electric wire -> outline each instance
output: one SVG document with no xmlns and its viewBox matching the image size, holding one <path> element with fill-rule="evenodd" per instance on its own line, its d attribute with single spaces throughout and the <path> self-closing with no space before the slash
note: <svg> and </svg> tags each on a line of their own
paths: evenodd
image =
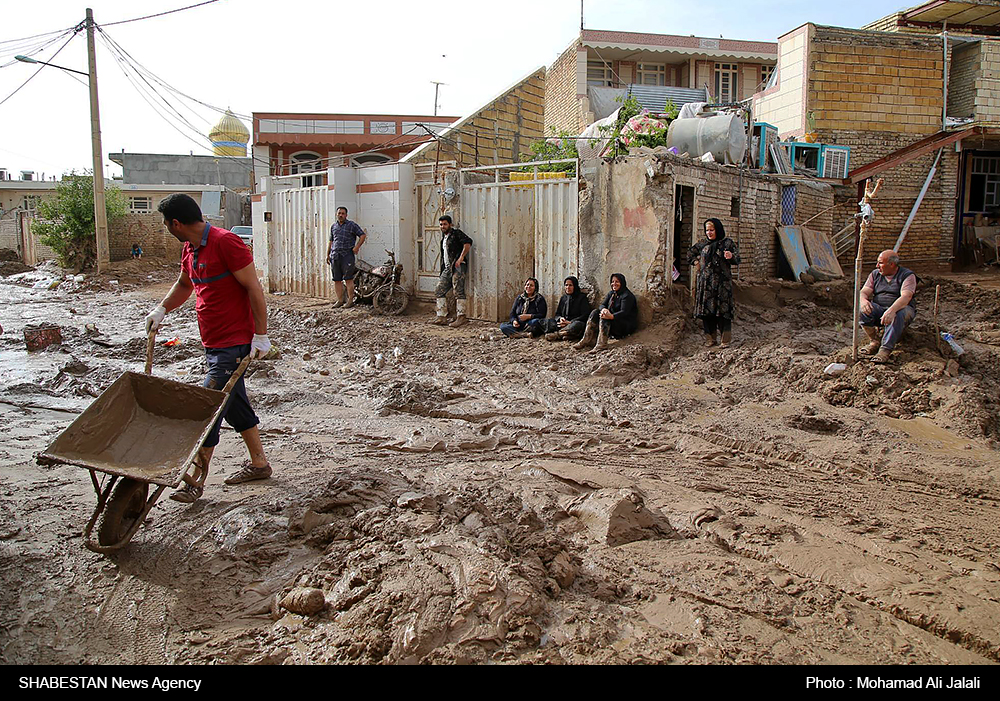
<svg viewBox="0 0 1000 701">
<path fill-rule="evenodd" d="M 250 120 L 253 116 L 215 106 L 187 94 L 174 87 L 158 76 L 142 64 L 99 26 L 98 30 L 122 52 L 129 60 L 136 70 L 144 74 L 170 92 L 199 104 L 211 110 L 224 114 L 228 111 L 240 118 Z"/>
<path fill-rule="evenodd" d="M 106 47 L 108 48 L 123 74 L 139 95 L 160 118 L 183 137 L 193 143 L 201 149 L 209 150 L 212 145 L 210 139 L 174 110 L 184 125 L 195 133 L 199 138 L 194 138 L 175 123 L 171 118 L 158 104 L 156 98 L 150 95 L 150 91 L 165 102 L 162 96 L 151 87 L 145 88 L 139 81 L 143 76 L 135 76 L 129 71 L 130 65 L 126 58 L 118 53 L 110 44 L 104 42 Z M 254 171 L 251 167 L 234 157 L 222 155 L 215 156 L 233 161 L 249 172 Z"/>
<path fill-rule="evenodd" d="M 75 31 L 79 31 L 72 28 L 52 38 L 29 45 L 16 47 L 9 50 L 0 49 L 0 58 L 13 57 L 19 55 L 30 57 L 42 52 Z M 0 68 L 4 68 L 20 62 L 16 58 L 12 58 L 5 63 L 0 64 Z"/>
<path fill-rule="evenodd" d="M 167 15 L 211 4 L 219 1 L 217 0 L 206 0 L 206 1 L 184 7 L 162 12 L 130 19 L 107 23 L 104 23 L 103 26 L 111 26 L 135 22 Z"/>
<path fill-rule="evenodd" d="M 64 34 L 68 31 L 74 30 L 79 25 L 77 25 L 66 28 L 20 38 L 16 39 L 0 40 L 0 46 L 12 43 L 18 43 L 59 34 L 59 35 Z"/>
<path fill-rule="evenodd" d="M 2 100 L 0 100 L 0 107 L 9 100 L 37 75 L 46 65 L 40 65 L 38 69 L 33 72 L 24 82 Z M 49 59 L 49 62 L 58 56 L 61 51 L 75 38 L 79 30 L 78 28 L 59 48 Z"/>
</svg>

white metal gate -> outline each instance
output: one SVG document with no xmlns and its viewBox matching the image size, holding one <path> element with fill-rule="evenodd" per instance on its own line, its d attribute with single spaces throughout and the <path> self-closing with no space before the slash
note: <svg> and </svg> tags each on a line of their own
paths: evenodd
<svg viewBox="0 0 1000 701">
<path fill-rule="evenodd" d="M 580 258 L 578 222 L 578 184 L 579 162 L 572 159 L 462 169 L 461 216 L 458 224 L 474 241 L 470 271 L 471 315 L 475 318 L 494 321 L 504 320 L 514 299 L 521 290 L 525 277 L 536 277 L 552 312 L 562 292 L 562 280 L 569 275 L 578 275 Z M 576 167 L 573 173 L 539 171 L 539 167 L 572 162 Z M 470 182 L 485 173 L 493 174 L 492 182 Z"/>
<path fill-rule="evenodd" d="M 333 288 L 326 261 L 330 227 L 333 223 L 329 206 L 327 186 L 290 189 L 274 193 L 273 235 L 268 237 L 269 277 L 271 290 L 320 297 L 333 298 Z"/>
</svg>

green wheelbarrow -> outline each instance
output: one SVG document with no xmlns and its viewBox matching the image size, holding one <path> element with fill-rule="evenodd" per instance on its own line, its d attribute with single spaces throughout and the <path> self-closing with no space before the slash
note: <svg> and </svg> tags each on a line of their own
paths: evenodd
<svg viewBox="0 0 1000 701">
<path fill-rule="evenodd" d="M 223 414 L 231 391 L 248 366 L 251 357 L 244 358 L 222 391 L 151 376 L 155 336 L 153 332 L 148 339 L 145 373 L 125 372 L 36 458 L 39 465 L 74 465 L 88 469 L 97 495 L 97 505 L 83 533 L 85 546 L 92 551 L 106 554 L 124 547 L 138 530 L 165 489 L 178 487 L 181 482 L 196 484 L 193 475 L 189 473 L 194 459 L 215 422 Z M 100 518 L 95 543 L 91 533 Z M 156 488 L 150 497 L 150 484 Z M 98 479 L 98 472 L 108 476 Z"/>
</svg>

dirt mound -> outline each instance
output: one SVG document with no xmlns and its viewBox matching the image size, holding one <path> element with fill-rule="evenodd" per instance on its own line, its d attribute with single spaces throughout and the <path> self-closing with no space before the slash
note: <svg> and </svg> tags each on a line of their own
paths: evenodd
<svg viewBox="0 0 1000 701">
<path fill-rule="evenodd" d="M 26 265 L 16 259 L 0 262 L 0 277 L 4 277 L 34 270 L 31 266 Z"/>
<path fill-rule="evenodd" d="M 16 250 L 10 249 L 0 248 L 0 262 L 20 261 L 20 257 Z"/>
</svg>

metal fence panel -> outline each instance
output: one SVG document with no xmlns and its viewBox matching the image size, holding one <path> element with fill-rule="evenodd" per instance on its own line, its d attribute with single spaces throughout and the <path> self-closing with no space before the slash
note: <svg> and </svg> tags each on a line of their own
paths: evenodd
<svg viewBox="0 0 1000 701">
<path fill-rule="evenodd" d="M 576 180 L 567 180 L 535 185 L 535 239 L 534 243 L 535 275 L 538 279 L 540 290 L 547 299 L 554 299 L 557 303 L 562 291 L 562 281 L 569 275 L 579 275 L 578 189 Z"/>
<path fill-rule="evenodd" d="M 273 240 L 269 242 L 270 269 L 269 274 L 272 290 L 318 297 L 333 298 L 333 287 L 327 272 L 326 256 L 331 220 L 327 186 L 319 187 L 291 189 L 274 193 L 275 202 L 273 218 Z"/>
</svg>

